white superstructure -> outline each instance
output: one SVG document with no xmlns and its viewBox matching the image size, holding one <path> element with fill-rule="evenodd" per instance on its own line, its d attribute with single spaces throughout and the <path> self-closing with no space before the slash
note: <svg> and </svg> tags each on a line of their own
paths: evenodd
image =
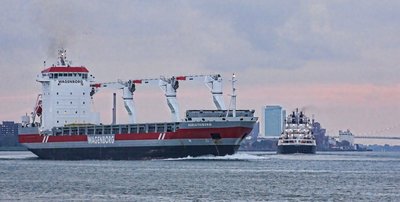
<svg viewBox="0 0 400 202">
<path fill-rule="evenodd" d="M 99 124 L 99 114 L 92 112 L 91 90 L 90 83 L 94 82 L 94 78 L 90 75 L 88 70 L 84 67 L 74 67 L 70 66 L 70 62 L 66 60 L 66 50 L 60 50 L 58 64 L 44 70 L 38 75 L 36 80 L 42 84 L 42 93 L 35 107 L 43 110 L 41 119 L 40 130 L 44 132 L 49 131 L 54 127 L 58 127 L 70 124 Z"/>
<path fill-rule="evenodd" d="M 297 108 L 293 113 L 289 115 L 285 121 L 285 127 L 283 132 L 279 138 L 278 143 L 278 153 L 282 154 L 297 153 L 315 153 L 316 149 L 316 142 L 315 138 L 312 133 L 312 125 L 311 121 L 304 113 L 300 111 L 300 113 Z"/>
</svg>

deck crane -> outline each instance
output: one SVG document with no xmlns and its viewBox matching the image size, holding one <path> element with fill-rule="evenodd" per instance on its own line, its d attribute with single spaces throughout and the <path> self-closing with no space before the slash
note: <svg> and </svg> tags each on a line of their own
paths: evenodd
<svg viewBox="0 0 400 202">
<path fill-rule="evenodd" d="M 132 123 L 136 123 L 136 119 L 134 107 L 133 96 L 133 92 L 136 90 L 135 85 L 131 80 L 125 81 L 119 80 L 116 82 L 97 83 L 91 85 L 92 89 L 90 93 L 92 97 L 96 92 L 100 90 L 100 88 L 121 89 L 123 90 L 123 95 L 124 105 L 128 113 L 129 119 L 129 123 L 134 124 Z"/>
<path fill-rule="evenodd" d="M 172 120 L 176 122 L 180 121 L 179 108 L 178 102 L 176 97 L 177 91 L 179 87 L 179 82 L 177 78 L 173 76 L 168 78 L 161 76 L 160 78 L 156 79 L 149 79 L 133 80 L 133 84 L 148 85 L 146 84 L 153 85 L 158 85 L 164 93 L 167 99 L 167 103 L 172 115 Z"/>
<path fill-rule="evenodd" d="M 213 101 L 215 105 L 218 110 L 226 110 L 226 109 L 223 97 L 222 88 L 222 78 L 220 74 L 216 74 L 214 75 L 200 75 L 184 76 L 180 76 L 176 77 L 177 80 L 194 81 L 203 81 L 207 87 L 208 87 L 211 92 L 213 97 Z"/>
</svg>

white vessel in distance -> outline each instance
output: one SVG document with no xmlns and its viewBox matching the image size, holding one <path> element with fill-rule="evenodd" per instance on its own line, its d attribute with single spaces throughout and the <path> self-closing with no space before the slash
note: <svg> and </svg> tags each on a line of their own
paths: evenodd
<svg viewBox="0 0 400 202">
<path fill-rule="evenodd" d="M 291 113 L 293 114 L 288 115 L 285 121 L 285 127 L 278 141 L 278 147 L 277 154 L 288 154 L 299 153 L 314 154 L 316 151 L 316 141 L 314 136 L 312 133 L 312 125 L 311 120 L 302 112 L 297 109 Z"/>
</svg>

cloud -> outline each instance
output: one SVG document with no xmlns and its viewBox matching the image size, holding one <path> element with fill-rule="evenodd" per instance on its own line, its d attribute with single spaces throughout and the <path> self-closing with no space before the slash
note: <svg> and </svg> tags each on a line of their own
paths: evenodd
<svg viewBox="0 0 400 202">
<path fill-rule="evenodd" d="M 342 122 L 334 121 L 336 116 L 362 119 L 372 127 L 374 122 L 372 117 L 362 115 L 364 110 L 357 105 L 357 112 L 351 113 L 350 107 L 357 104 L 351 100 L 361 99 L 355 91 L 363 89 L 381 96 L 378 100 L 370 93 L 366 99 L 369 106 L 384 107 L 385 111 L 400 112 L 399 108 L 390 96 L 399 92 L 388 86 L 397 86 L 399 73 L 400 36 L 400 3 L 393 1 L 304 1 L 117 1 L 22 1 L 3 1 L 0 10 L 0 70 L 4 73 L 0 82 L 0 93 L 12 97 L 40 92 L 40 85 L 35 83 L 36 74 L 43 69 L 43 60 L 50 64 L 55 62 L 57 47 L 64 46 L 68 51 L 68 57 L 74 64 L 87 66 L 99 81 L 114 81 L 118 79 L 154 78 L 162 75 L 222 73 L 226 81 L 232 72 L 238 73 L 239 106 L 259 109 L 267 103 L 282 104 L 293 108 L 310 105 L 309 95 L 323 95 L 314 106 L 327 115 L 322 121 L 332 123 L 329 127 L 338 128 L 351 122 L 350 118 Z M 35 96 L 30 99 L 22 96 L 20 103 L 6 99 L 1 111 L 4 119 L 18 119 L 20 114 L 13 115 L 13 111 L 32 108 L 25 103 L 33 103 Z M 163 96 L 148 102 L 137 101 L 145 120 L 153 120 L 153 115 L 145 112 L 150 108 L 146 104 L 166 113 Z M 197 107 L 204 106 L 197 102 L 193 105 L 188 97 L 182 96 L 184 107 Z M 326 87 L 329 91 L 313 91 L 312 85 Z M 301 103 L 292 100 L 291 88 L 296 90 L 296 99 L 305 101 Z M 191 91 L 182 87 L 182 93 L 190 95 Z M 339 97 L 346 97 L 341 105 L 337 105 Z M 387 113 L 386 122 L 395 118 Z M 230 88 L 226 84 L 225 93 Z M 268 96 L 261 96 L 265 91 Z M 351 86 L 341 88 L 335 86 Z"/>
</svg>

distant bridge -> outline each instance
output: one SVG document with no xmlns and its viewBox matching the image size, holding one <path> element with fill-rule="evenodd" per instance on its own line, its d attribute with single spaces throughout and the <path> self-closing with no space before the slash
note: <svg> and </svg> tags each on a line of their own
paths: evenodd
<svg viewBox="0 0 400 202">
<path fill-rule="evenodd" d="M 400 137 L 386 136 L 354 136 L 355 139 L 399 139 L 400 141 Z"/>
<path fill-rule="evenodd" d="M 400 140 L 400 137 L 386 136 L 352 136 L 356 139 L 389 139 L 396 140 Z M 337 136 L 332 136 L 335 138 L 340 138 Z"/>
</svg>

